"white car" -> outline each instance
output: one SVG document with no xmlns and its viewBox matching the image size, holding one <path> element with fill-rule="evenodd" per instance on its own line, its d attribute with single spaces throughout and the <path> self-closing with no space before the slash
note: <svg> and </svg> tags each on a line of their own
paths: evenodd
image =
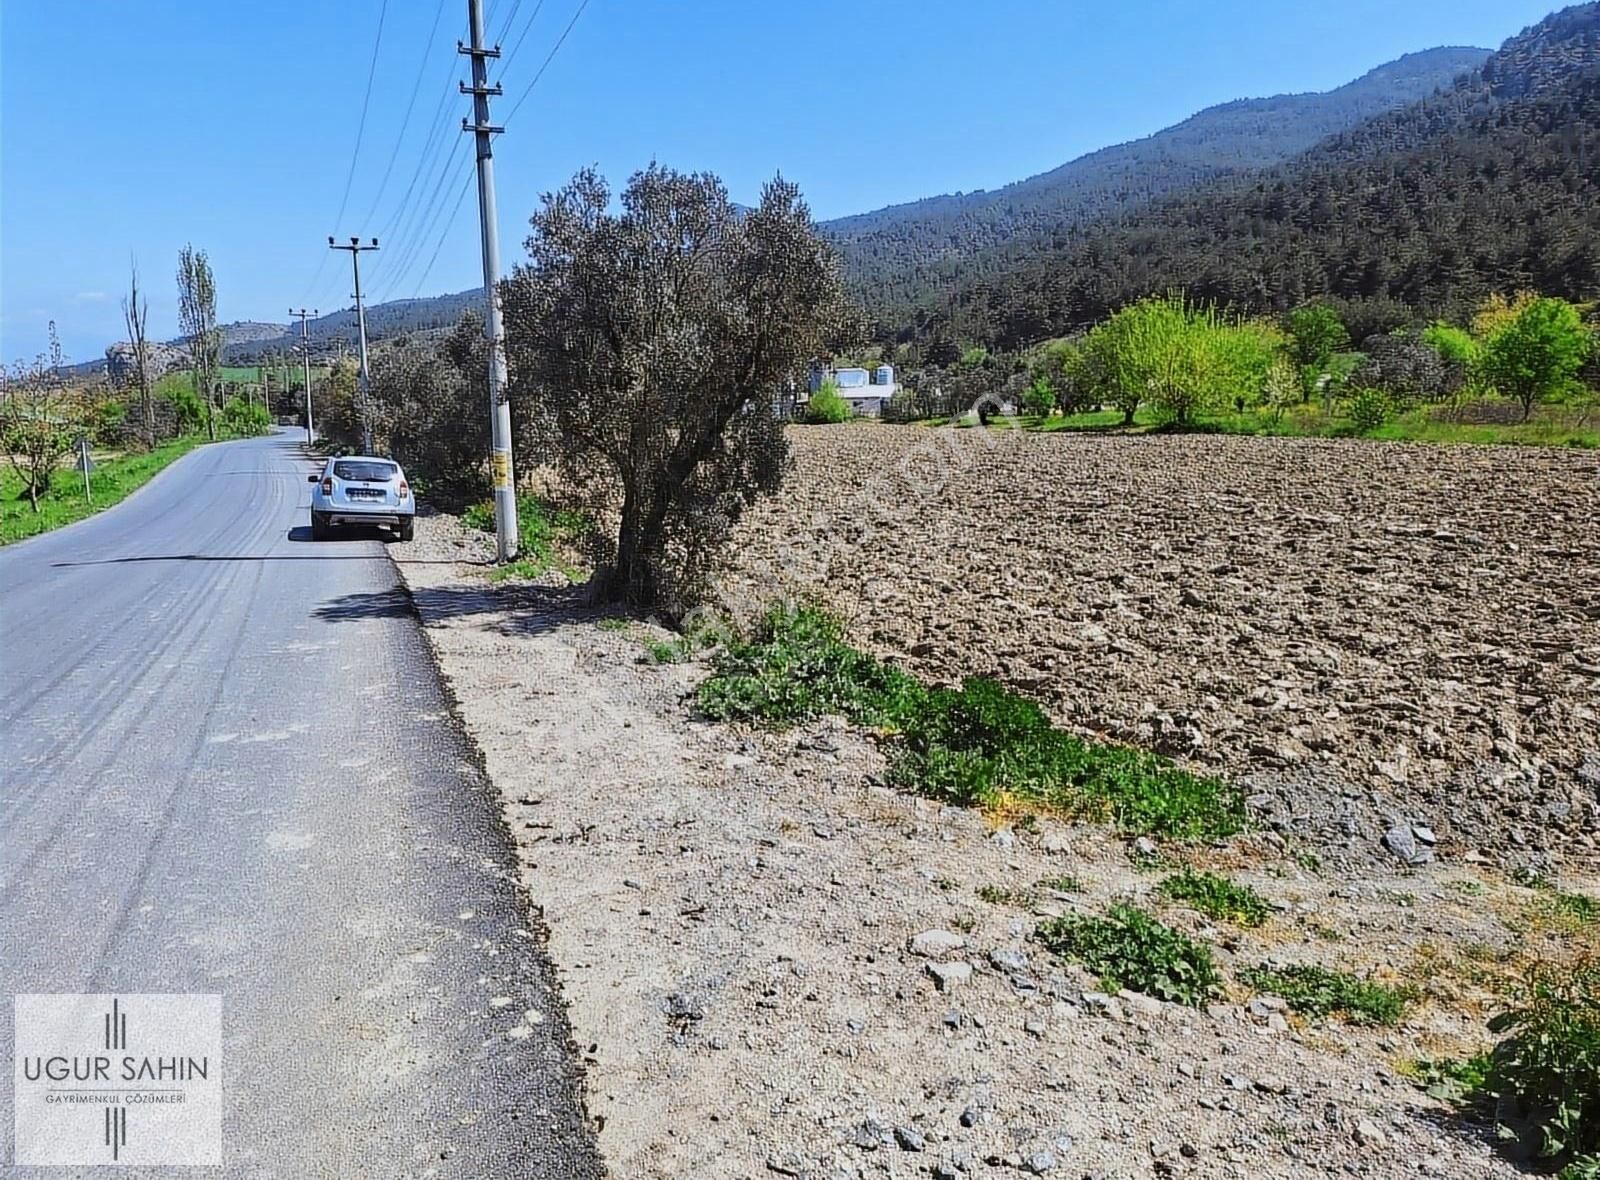
<svg viewBox="0 0 1600 1180">
<path fill-rule="evenodd" d="M 340 456 L 328 459 L 320 475 L 312 474 L 307 478 L 313 484 L 310 507 L 312 539 L 318 541 L 329 539 L 335 527 L 343 525 L 381 526 L 394 530 L 399 540 L 410 541 L 414 535 L 415 502 L 407 480 L 399 464 L 389 459 L 370 456 Z"/>
</svg>

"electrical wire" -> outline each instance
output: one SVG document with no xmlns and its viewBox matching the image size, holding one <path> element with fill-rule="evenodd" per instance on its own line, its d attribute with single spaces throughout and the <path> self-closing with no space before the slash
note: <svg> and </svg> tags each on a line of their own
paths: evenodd
<svg viewBox="0 0 1600 1180">
<path fill-rule="evenodd" d="M 339 209 L 334 220 L 335 233 L 346 209 L 359 158 L 370 101 L 380 47 L 388 0 L 382 0 L 377 28 L 362 107 L 356 140 Z"/>
<path fill-rule="evenodd" d="M 388 0 L 381 0 L 380 9 L 356 139 L 338 212 L 333 220 L 335 232 L 344 214 L 356 169 L 369 108 L 373 82 L 379 54 Z M 323 251 L 304 295 L 311 294 L 327 263 L 329 252 Z"/>
<path fill-rule="evenodd" d="M 503 125 L 507 125 L 526 101 L 565 42 L 591 0 L 581 0 L 571 19 L 534 76 L 522 93 L 505 118 Z"/>
<path fill-rule="evenodd" d="M 424 53 L 418 67 L 398 135 L 371 206 L 363 220 L 366 225 L 371 223 L 386 190 L 411 120 L 411 116 L 419 93 L 424 72 L 430 60 L 435 36 L 442 18 L 447 0 L 438 0 L 434 18 L 425 42 Z"/>
</svg>

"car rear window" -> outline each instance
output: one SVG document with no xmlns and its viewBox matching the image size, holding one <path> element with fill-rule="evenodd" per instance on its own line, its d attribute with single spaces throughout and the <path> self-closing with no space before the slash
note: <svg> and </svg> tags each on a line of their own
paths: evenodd
<svg viewBox="0 0 1600 1180">
<path fill-rule="evenodd" d="M 369 481 L 384 482 L 393 479 L 397 470 L 395 464 L 367 461 L 336 461 L 332 472 L 338 479 L 346 481 Z"/>
</svg>

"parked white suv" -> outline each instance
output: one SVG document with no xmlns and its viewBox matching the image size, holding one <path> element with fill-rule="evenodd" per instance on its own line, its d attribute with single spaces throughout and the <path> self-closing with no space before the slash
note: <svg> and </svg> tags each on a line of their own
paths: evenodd
<svg viewBox="0 0 1600 1180">
<path fill-rule="evenodd" d="M 313 485 L 311 496 L 311 519 L 312 539 L 318 541 L 329 539 L 335 527 L 343 525 L 381 526 L 393 529 L 400 540 L 411 540 L 414 534 L 415 502 L 403 471 L 394 460 L 369 456 L 342 456 L 329 459 L 321 472 L 307 477 Z"/>
</svg>

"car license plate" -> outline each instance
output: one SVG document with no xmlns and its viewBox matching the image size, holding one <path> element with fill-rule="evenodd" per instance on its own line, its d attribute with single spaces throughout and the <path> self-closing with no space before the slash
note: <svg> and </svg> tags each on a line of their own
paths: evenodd
<svg viewBox="0 0 1600 1180">
<path fill-rule="evenodd" d="M 352 488 L 348 490 L 348 495 L 354 499 L 380 499 L 384 496 L 384 492 L 380 489 L 360 488 Z"/>
</svg>

